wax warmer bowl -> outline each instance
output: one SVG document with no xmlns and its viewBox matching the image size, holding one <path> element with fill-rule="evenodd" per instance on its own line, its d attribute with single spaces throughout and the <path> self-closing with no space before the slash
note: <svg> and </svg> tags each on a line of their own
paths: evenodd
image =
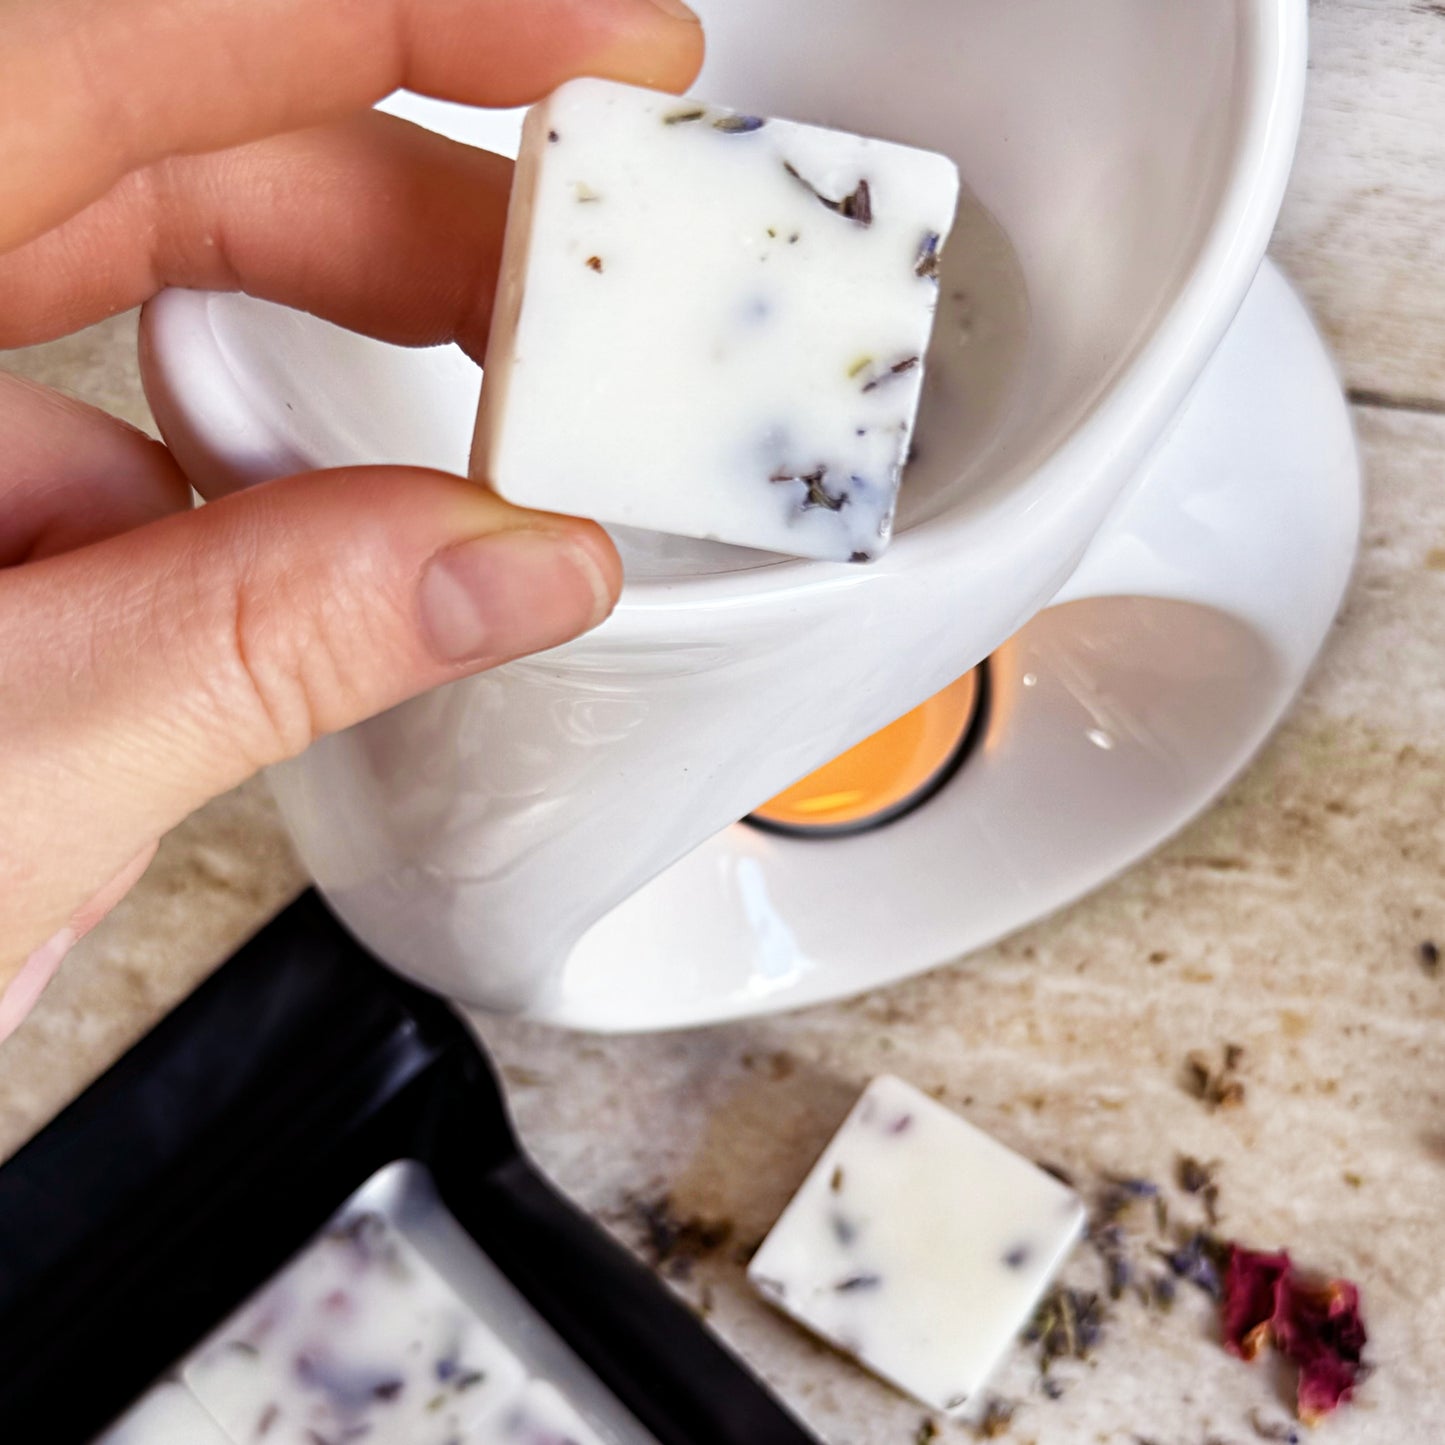
<svg viewBox="0 0 1445 1445">
<path fill-rule="evenodd" d="M 870 567 L 829 566 L 661 538 L 620 536 L 629 578 L 616 615 L 589 638 L 433 693 L 333 739 L 272 774 L 278 799 L 305 861 L 340 915 L 389 963 L 463 1002 L 604 1030 L 690 1025 L 852 993 L 956 957 L 1080 896 L 1177 830 L 1245 763 L 1295 693 L 1343 595 L 1358 533 L 1359 473 L 1347 409 L 1309 320 L 1276 272 L 1259 269 L 1292 159 L 1305 73 L 1305 0 L 1159 5 L 1156 0 L 907 0 L 732 0 L 706 5 L 711 54 L 697 94 L 745 109 L 843 126 L 951 153 L 970 190 L 945 265 L 922 420 L 892 549 Z M 380 461 L 463 468 L 480 375 L 456 350 L 402 351 L 245 297 L 167 292 L 143 318 L 147 389 L 166 436 L 201 489 L 212 494 L 303 468 Z M 823 840 L 765 835 L 737 819 L 991 655 L 993 702 L 983 738 L 966 767 L 923 808 L 875 833 Z M 395 96 L 388 107 L 493 150 L 514 149 L 520 118 Z"/>
</svg>

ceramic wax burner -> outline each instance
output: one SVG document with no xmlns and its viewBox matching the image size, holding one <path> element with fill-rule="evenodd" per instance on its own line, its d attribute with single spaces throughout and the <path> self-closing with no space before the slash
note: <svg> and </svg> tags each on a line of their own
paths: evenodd
<svg viewBox="0 0 1445 1445">
<path fill-rule="evenodd" d="M 893 547 L 868 568 L 809 563 L 657 537 L 621 537 L 629 580 L 614 618 L 579 642 L 436 692 L 315 747 L 272 779 L 304 860 L 343 919 L 392 965 L 464 1002 L 608 1030 L 697 1023 L 849 993 L 959 955 L 1075 897 L 1142 854 L 1200 808 L 1249 757 L 1296 689 L 1341 598 L 1358 531 L 1359 477 L 1345 405 L 1312 326 L 1277 273 L 1259 269 L 1292 158 L 1306 65 L 1305 0 L 1162 5 L 1155 0 L 722 0 L 704 5 L 711 52 L 698 92 L 754 112 L 816 120 L 949 152 L 971 189 L 946 261 L 923 415 Z M 148 389 L 166 434 L 193 475 L 212 493 L 304 468 L 381 461 L 464 469 L 480 374 L 455 350 L 402 351 L 245 297 L 168 292 L 147 308 Z M 990 657 L 993 699 L 979 748 L 932 801 L 884 829 L 841 839 L 779 837 L 737 822 L 762 802 Z M 494 150 L 514 148 L 520 119 L 397 96 L 389 107 Z"/>
</svg>

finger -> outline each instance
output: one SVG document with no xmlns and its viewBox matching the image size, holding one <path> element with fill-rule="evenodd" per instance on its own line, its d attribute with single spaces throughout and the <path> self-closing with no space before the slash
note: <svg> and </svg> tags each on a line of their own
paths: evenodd
<svg viewBox="0 0 1445 1445">
<path fill-rule="evenodd" d="M 122 175 L 169 155 L 197 153 L 316 124 L 365 108 L 399 87 L 469 103 L 508 106 L 535 100 L 569 77 L 587 73 L 664 88 L 688 84 L 701 60 L 701 29 L 678 0 L 245 0 L 9 0 L 0 9 L 0 196 L 0 250 L 12 247 L 61 221 L 109 189 Z"/>
<path fill-rule="evenodd" d="M 0 568 L 66 551 L 124 532 L 190 506 L 190 486 L 167 450 L 128 424 L 75 400 L 22 379 L 0 373 Z"/>
<path fill-rule="evenodd" d="M 247 291 L 393 342 L 429 345 L 456 339 L 478 357 L 484 348 L 501 249 L 512 170 L 511 162 L 377 112 L 205 156 L 178 158 L 133 174 L 71 220 L 0 259 L 0 346 L 26 345 L 59 336 L 144 301 L 164 286 Z"/>
<path fill-rule="evenodd" d="M 316 474 L 266 485 L 103 542 L 0 574 L 0 868 L 8 890 L 0 921 L 0 970 L 14 966 L 54 933 L 143 846 L 200 804 L 258 769 L 426 688 L 560 642 L 600 620 L 621 586 L 620 564 L 603 531 L 588 523 L 520 511 L 472 484 L 436 473 L 375 467 Z"/>
</svg>

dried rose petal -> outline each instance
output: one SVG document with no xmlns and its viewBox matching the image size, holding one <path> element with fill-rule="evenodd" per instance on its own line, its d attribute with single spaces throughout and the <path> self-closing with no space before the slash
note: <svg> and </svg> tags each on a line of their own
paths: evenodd
<svg viewBox="0 0 1445 1445">
<path fill-rule="evenodd" d="M 1285 1305 L 1274 1321 L 1275 1338 L 1282 1353 L 1299 1365 L 1298 1407 L 1301 1418 L 1311 1425 L 1349 1399 L 1363 1372 L 1362 1355 L 1368 1336 L 1360 1313 L 1358 1289 L 1346 1280 L 1322 1282 L 1293 1276 L 1287 1281 Z"/>
<path fill-rule="evenodd" d="M 1280 1308 L 1282 1291 L 1291 1270 L 1291 1262 L 1286 1252 L 1267 1254 L 1231 1245 L 1225 1278 L 1222 1322 L 1225 1349 L 1243 1359 L 1252 1360 L 1270 1339 Z"/>
<path fill-rule="evenodd" d="M 1361 1358 L 1367 1335 L 1360 1313 L 1358 1289 L 1346 1280 L 1321 1281 L 1300 1275 L 1293 1268 L 1287 1253 L 1260 1253 L 1231 1244 L 1224 1284 L 1223 1333 L 1226 1350 L 1249 1361 L 1270 1341 L 1299 1368 L 1298 1407 L 1300 1418 L 1312 1425 L 1350 1398 L 1365 1369 Z"/>
</svg>

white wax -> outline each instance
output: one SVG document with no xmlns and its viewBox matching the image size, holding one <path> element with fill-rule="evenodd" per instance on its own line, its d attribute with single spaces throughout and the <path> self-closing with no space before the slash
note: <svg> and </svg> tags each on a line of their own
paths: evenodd
<svg viewBox="0 0 1445 1445">
<path fill-rule="evenodd" d="M 225 1433 L 180 1383 L 166 1383 L 154 1389 L 118 1422 L 95 1441 L 93 1445 L 232 1445 L 232 1437 Z"/>
<path fill-rule="evenodd" d="M 756 1289 L 787 1313 L 928 1407 L 946 1412 L 963 1412 L 1024 1325 L 1084 1225 L 1085 1211 L 1078 1197 L 1061 1183 L 905 1082 L 885 1075 L 870 1085 L 751 1262 L 748 1276 Z"/>
<path fill-rule="evenodd" d="M 400 1162 L 380 1172 L 351 1200 L 327 1229 L 181 1363 L 178 1379 L 157 1387 L 94 1445 L 316 1445 L 317 1441 L 374 1445 L 657 1445 L 654 1440 L 532 1308 L 441 1204 L 424 1169 Z"/>
<path fill-rule="evenodd" d="M 359 1213 L 332 1228 L 202 1346 L 184 1367 L 183 1379 L 196 1398 L 237 1442 L 263 1438 L 271 1445 L 309 1445 L 362 1432 L 368 1445 L 439 1445 L 466 1439 L 519 1398 L 527 1376 L 521 1361 L 463 1305 L 454 1293 L 381 1215 Z"/>
<path fill-rule="evenodd" d="M 941 155 L 812 126 L 760 118 L 603 80 L 570 81 L 530 113 L 524 128 L 472 463 L 472 473 L 517 503 L 644 529 L 823 559 L 870 560 L 886 547 L 910 442 L 937 297 L 937 261 L 958 204 L 958 171 Z"/>
<path fill-rule="evenodd" d="M 561 1394 L 549 1383 L 538 1381 L 529 1386 L 520 1400 L 493 1423 L 492 1432 L 478 1445 L 605 1445 Z"/>
</svg>

